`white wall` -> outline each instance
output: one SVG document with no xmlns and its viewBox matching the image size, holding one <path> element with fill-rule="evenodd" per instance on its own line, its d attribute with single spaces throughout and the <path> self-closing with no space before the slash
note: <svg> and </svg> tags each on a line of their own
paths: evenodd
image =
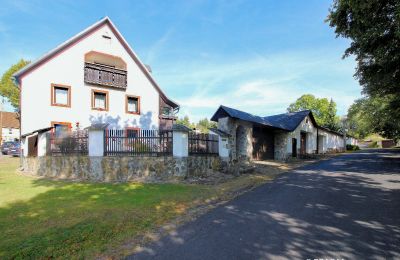
<svg viewBox="0 0 400 260">
<path fill-rule="evenodd" d="M 343 136 L 335 134 L 331 132 L 320 129 L 319 130 L 319 135 L 325 136 L 324 137 L 323 148 L 323 152 L 335 151 L 339 150 L 340 151 L 344 150 L 344 140 Z"/>
<path fill-rule="evenodd" d="M 358 140 L 352 137 L 348 137 L 347 135 L 346 140 L 346 144 L 353 145 L 358 145 Z"/>
<path fill-rule="evenodd" d="M 2 128 L 2 142 L 11 141 L 15 141 L 13 140 L 18 139 L 20 138 L 20 134 L 19 129 L 15 128 Z M 11 129 L 11 133 L 10 131 Z"/>
<path fill-rule="evenodd" d="M 51 121 L 70 122 L 74 127 L 77 121 L 82 128 L 88 126 L 93 122 L 108 122 L 112 128 L 120 128 L 128 126 L 133 126 L 145 129 L 157 129 L 159 122 L 159 94 L 114 35 L 108 25 L 106 24 L 86 38 L 34 70 L 22 77 L 22 88 L 21 97 L 22 119 L 21 126 L 23 134 L 39 129 L 51 126 Z M 97 51 L 121 57 L 127 63 L 128 85 L 126 91 L 103 87 L 84 84 L 84 55 L 90 51 Z M 51 83 L 62 84 L 71 86 L 71 108 L 51 106 Z M 91 109 L 91 89 L 109 90 L 109 111 L 97 111 Z M 141 115 L 134 115 L 125 113 L 125 94 L 141 96 Z M 111 40 L 103 38 L 104 33 L 111 36 Z"/>
<path fill-rule="evenodd" d="M 306 132 L 307 135 L 306 140 L 306 153 L 310 154 L 315 152 L 317 148 L 316 143 L 317 130 L 313 124 L 309 116 L 308 116 L 303 119 L 303 120 L 295 130 L 287 135 L 288 140 L 287 141 L 287 153 L 292 153 L 292 138 L 296 138 L 297 144 L 297 148 L 299 151 L 301 143 L 300 136 L 301 132 Z"/>
</svg>

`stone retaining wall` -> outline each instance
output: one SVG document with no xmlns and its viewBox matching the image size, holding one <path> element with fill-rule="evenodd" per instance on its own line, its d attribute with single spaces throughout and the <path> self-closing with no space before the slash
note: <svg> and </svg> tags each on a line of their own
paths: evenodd
<svg viewBox="0 0 400 260">
<path fill-rule="evenodd" d="M 76 180 L 115 182 L 136 181 L 163 181 L 175 179 L 183 179 L 189 177 L 197 177 L 209 175 L 216 171 L 222 171 L 228 167 L 227 163 L 221 160 L 219 156 L 192 156 L 180 158 L 170 156 L 164 157 L 100 157 L 78 156 L 44 156 L 42 157 L 27 157 L 23 158 L 23 172 L 34 175 L 39 176 Z"/>
</svg>

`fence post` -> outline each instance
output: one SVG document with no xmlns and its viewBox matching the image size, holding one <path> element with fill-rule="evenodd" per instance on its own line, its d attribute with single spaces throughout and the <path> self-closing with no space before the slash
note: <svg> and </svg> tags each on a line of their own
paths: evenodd
<svg viewBox="0 0 400 260">
<path fill-rule="evenodd" d="M 50 147 L 50 141 L 49 137 L 50 132 L 46 131 L 48 132 L 44 132 L 38 133 L 38 156 L 45 156 L 49 153 Z"/>
<path fill-rule="evenodd" d="M 175 124 L 173 126 L 173 156 L 176 157 L 188 157 L 188 134 L 190 130 L 190 129 L 183 125 Z"/>
<path fill-rule="evenodd" d="M 104 156 L 104 130 L 107 128 L 108 124 L 94 124 L 87 128 L 88 132 L 88 155 L 92 157 L 95 157 Z"/>
</svg>

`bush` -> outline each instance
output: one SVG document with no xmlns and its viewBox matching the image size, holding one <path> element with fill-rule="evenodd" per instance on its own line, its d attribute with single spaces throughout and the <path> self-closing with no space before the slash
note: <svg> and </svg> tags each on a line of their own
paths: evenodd
<svg viewBox="0 0 400 260">
<path fill-rule="evenodd" d="M 346 150 L 349 151 L 355 151 L 360 150 L 359 146 L 358 145 L 354 145 L 348 144 L 346 146 Z"/>
<path fill-rule="evenodd" d="M 368 148 L 379 148 L 378 142 L 376 141 L 371 142 L 368 146 Z"/>
</svg>

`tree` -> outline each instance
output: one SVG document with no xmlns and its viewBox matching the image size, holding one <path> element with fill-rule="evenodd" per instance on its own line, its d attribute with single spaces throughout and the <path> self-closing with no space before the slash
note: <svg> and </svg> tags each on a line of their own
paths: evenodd
<svg viewBox="0 0 400 260">
<path fill-rule="evenodd" d="M 350 47 L 345 50 L 344 58 L 355 54 L 357 65 L 356 75 L 364 89 L 365 93 L 371 96 L 381 96 L 389 94 L 398 94 L 400 90 L 400 72 L 399 68 L 400 60 L 400 2 L 397 0 L 365 0 L 361 1 L 347 0 L 334 0 L 328 19 L 330 26 L 335 28 L 335 33 L 339 36 L 351 39 Z"/>
<path fill-rule="evenodd" d="M 186 114 L 183 118 L 177 119 L 176 123 L 179 124 L 181 124 L 191 129 L 195 128 L 195 124 L 190 122 L 190 120 L 188 116 Z"/>
<path fill-rule="evenodd" d="M 196 125 L 196 129 L 203 133 L 207 133 L 209 132 L 209 128 L 217 128 L 217 124 L 214 122 L 209 121 L 207 118 L 206 118 L 199 120 L 199 121 Z"/>
<path fill-rule="evenodd" d="M 364 99 L 356 101 L 352 110 L 361 107 L 372 109 L 378 109 L 375 111 L 369 110 L 370 114 L 361 112 L 357 113 L 359 118 L 356 120 L 362 128 L 365 123 L 371 128 L 384 134 L 385 137 L 400 139 L 400 128 L 393 129 L 399 125 L 394 122 L 400 122 L 400 72 L 399 68 L 400 60 L 400 1 L 396 0 L 335 0 L 331 9 L 327 20 L 330 26 L 335 28 L 336 36 L 351 39 L 350 47 L 346 49 L 343 58 L 354 55 L 356 59 L 357 65 L 355 76 L 359 81 L 363 89 Z M 371 118 L 372 111 L 374 115 L 379 114 L 380 118 Z M 360 134 L 365 130 L 359 130 Z M 353 113 L 350 109 L 348 113 Z"/>
<path fill-rule="evenodd" d="M 295 112 L 303 110 L 311 110 L 313 114 L 318 125 L 324 126 L 333 130 L 338 130 L 338 126 L 339 120 L 338 116 L 336 114 L 336 103 L 332 99 L 329 102 L 327 98 L 317 98 L 313 95 L 309 94 L 304 94 L 293 103 L 288 106 L 288 112 Z"/>
<path fill-rule="evenodd" d="M 30 62 L 22 59 L 19 62 L 11 66 L 3 75 L 0 81 L 0 94 L 8 99 L 14 108 L 18 108 L 19 104 L 19 90 L 17 86 L 15 84 L 12 78 L 12 75 L 24 67 Z"/>
<path fill-rule="evenodd" d="M 353 135 L 358 138 L 364 138 L 370 134 L 377 133 L 387 138 L 399 139 L 400 133 L 400 122 L 395 120 L 394 120 L 389 108 L 395 97 L 389 95 L 383 98 L 377 97 L 374 98 L 370 97 L 366 97 L 356 100 L 351 106 L 348 111 L 348 122 L 349 134 Z"/>
<path fill-rule="evenodd" d="M 213 122 L 210 121 L 206 118 L 199 120 L 197 124 L 189 121 L 191 120 L 189 118 L 187 115 L 177 120 L 176 123 L 179 124 L 185 125 L 187 127 L 191 129 L 195 129 L 199 130 L 202 133 L 207 133 L 209 132 L 209 128 L 217 128 L 217 123 Z"/>
</svg>

